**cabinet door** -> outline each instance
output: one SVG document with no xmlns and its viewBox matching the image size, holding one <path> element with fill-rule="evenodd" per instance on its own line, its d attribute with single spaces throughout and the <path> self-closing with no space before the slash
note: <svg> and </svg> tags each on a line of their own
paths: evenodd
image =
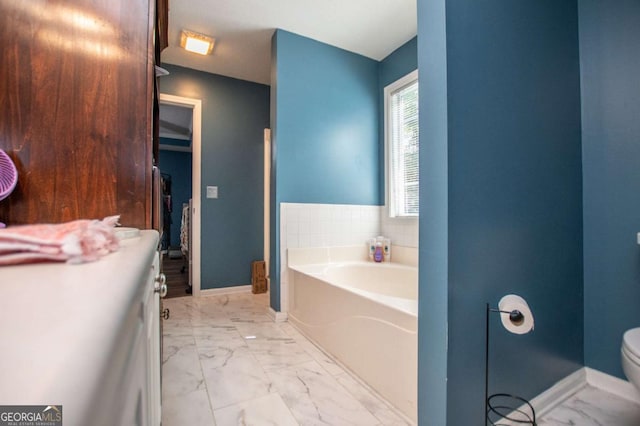
<svg viewBox="0 0 640 426">
<path fill-rule="evenodd" d="M 134 346 L 131 352 L 131 358 L 125 370 L 125 385 L 122 387 L 124 394 L 122 399 L 123 403 L 119 421 L 113 424 L 126 425 L 145 426 L 150 424 L 148 419 L 147 400 L 146 359 L 146 349 L 143 340 L 143 325 L 139 324 Z"/>
<path fill-rule="evenodd" d="M 151 228 L 151 132 L 152 94 L 154 77 L 152 36 L 150 14 L 155 13 L 153 0 L 52 0 L 44 1 L 14 0 L 0 2 L 0 106 L 0 148 L 6 150 L 17 165 L 19 175 L 18 186 L 12 195 L 0 204 L 0 217 L 8 224 L 53 223 L 120 214 L 122 225 L 144 228 Z"/>
<path fill-rule="evenodd" d="M 149 424 L 155 426 L 160 425 L 161 419 L 161 398 L 160 371 L 161 367 L 160 352 L 160 321 L 159 314 L 160 310 L 159 293 L 155 291 L 156 283 L 156 279 L 160 273 L 159 262 L 159 255 L 156 253 L 147 285 L 149 290 L 145 305 L 145 318 L 147 365 L 147 371 L 146 375 L 147 381 L 147 405 Z"/>
<path fill-rule="evenodd" d="M 124 425 L 159 426 L 161 422 L 160 363 L 159 305 L 159 294 L 155 290 L 156 278 L 159 272 L 158 254 L 156 252 L 149 274 L 145 277 L 144 290 L 140 303 L 143 321 L 138 323 L 130 358 L 125 370 L 125 376 L 123 402 L 120 420 L 118 424 Z"/>
</svg>

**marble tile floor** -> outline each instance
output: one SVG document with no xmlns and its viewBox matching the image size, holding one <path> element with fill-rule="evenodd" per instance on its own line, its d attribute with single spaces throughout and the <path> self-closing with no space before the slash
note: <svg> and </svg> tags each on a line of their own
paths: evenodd
<svg viewBox="0 0 640 426">
<path fill-rule="evenodd" d="M 571 425 L 580 426 L 640 426 L 640 404 L 610 393 L 587 384 L 582 389 L 545 415 L 538 421 L 538 426 L 567 426 Z"/>
<path fill-rule="evenodd" d="M 185 297 L 164 300 L 164 306 L 171 311 L 171 319 L 164 321 L 163 340 L 163 426 L 292 425 L 403 425 L 410 424 L 396 410 L 333 361 L 288 323 L 274 323 L 267 314 L 268 296 L 243 293 L 223 296 Z M 538 420 L 538 426 L 640 426 L 640 404 L 588 385 Z"/>
<path fill-rule="evenodd" d="M 242 293 L 221 296 L 185 297 L 164 300 L 164 307 L 170 309 L 171 317 L 163 323 L 163 361 L 162 426 L 253 425 L 410 425 L 401 414 L 332 360 L 288 323 L 274 323 L 267 314 L 268 302 L 267 296 Z"/>
</svg>

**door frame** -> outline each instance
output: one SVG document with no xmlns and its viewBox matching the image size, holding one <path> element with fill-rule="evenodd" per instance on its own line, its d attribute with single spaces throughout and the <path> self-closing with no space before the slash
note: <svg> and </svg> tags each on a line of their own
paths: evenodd
<svg viewBox="0 0 640 426">
<path fill-rule="evenodd" d="M 192 118 L 193 122 L 192 137 L 192 219 L 191 227 L 192 241 L 191 243 L 192 251 L 191 255 L 192 257 L 191 271 L 192 279 L 192 294 L 196 297 L 200 296 L 201 288 L 201 177 L 201 137 L 202 115 L 202 102 L 200 99 L 190 98 L 160 93 L 159 96 L 159 103 L 187 107 L 193 110 Z"/>
<path fill-rule="evenodd" d="M 269 293 L 271 288 L 270 279 L 270 234 L 270 207 L 271 164 L 271 128 L 264 128 L 264 176 L 264 209 L 263 213 L 264 219 L 264 234 L 263 259 L 265 262 L 265 272 L 268 285 L 267 286 L 267 290 Z"/>
</svg>

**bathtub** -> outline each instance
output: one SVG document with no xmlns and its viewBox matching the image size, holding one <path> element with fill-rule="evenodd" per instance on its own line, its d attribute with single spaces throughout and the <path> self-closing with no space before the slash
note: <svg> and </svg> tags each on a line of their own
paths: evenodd
<svg viewBox="0 0 640 426">
<path fill-rule="evenodd" d="M 307 336 L 344 365 L 415 423 L 417 415 L 417 268 L 398 264 L 361 261 L 343 261 L 322 263 L 289 263 L 290 293 L 289 320 Z"/>
</svg>

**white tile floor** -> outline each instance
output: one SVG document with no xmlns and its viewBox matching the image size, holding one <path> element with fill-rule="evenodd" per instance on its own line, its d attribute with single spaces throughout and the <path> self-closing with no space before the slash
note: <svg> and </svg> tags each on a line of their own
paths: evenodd
<svg viewBox="0 0 640 426">
<path fill-rule="evenodd" d="M 165 300 L 164 305 L 171 310 L 171 318 L 164 322 L 163 387 L 163 426 L 293 425 L 407 425 L 407 421 L 396 411 L 334 362 L 287 323 L 275 323 L 266 315 L 268 303 L 266 295 L 237 294 L 228 296 L 188 297 Z M 538 420 L 538 426 L 640 426 L 640 405 L 591 386 L 587 386 Z"/>
<path fill-rule="evenodd" d="M 163 361 L 163 426 L 186 425 L 279 425 L 408 425 L 407 421 L 394 409 L 355 379 L 287 323 L 275 323 L 267 316 L 268 302 L 266 295 L 237 294 L 225 296 L 190 297 L 167 299 L 163 306 L 170 309 L 171 317 L 164 322 Z"/>
<path fill-rule="evenodd" d="M 592 386 L 588 385 L 540 419 L 537 426 L 561 426 L 566 425 L 589 426 L 640 426 L 640 405 L 636 403 Z"/>
</svg>

